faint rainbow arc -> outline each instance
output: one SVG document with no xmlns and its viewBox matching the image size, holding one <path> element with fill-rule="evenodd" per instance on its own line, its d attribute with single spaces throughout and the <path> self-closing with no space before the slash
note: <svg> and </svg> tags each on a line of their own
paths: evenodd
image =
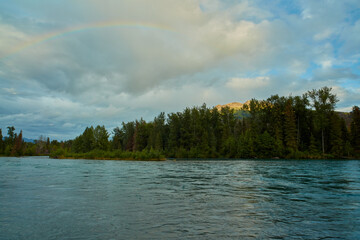
<svg viewBox="0 0 360 240">
<path fill-rule="evenodd" d="M 58 30 L 47 33 L 34 37 L 30 40 L 16 46 L 12 48 L 8 51 L 2 56 L 0 56 L 0 60 L 9 57 L 22 51 L 30 47 L 63 35 L 80 31 L 105 28 L 112 27 L 137 27 L 162 30 L 166 31 L 175 32 L 173 29 L 167 26 L 163 25 L 148 23 L 139 22 L 115 21 L 108 21 L 106 22 L 100 22 L 96 23 L 79 25 Z"/>
</svg>

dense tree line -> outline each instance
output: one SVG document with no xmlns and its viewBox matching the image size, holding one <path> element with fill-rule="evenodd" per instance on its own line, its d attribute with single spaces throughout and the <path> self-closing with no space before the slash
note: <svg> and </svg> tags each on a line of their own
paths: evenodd
<svg viewBox="0 0 360 240">
<path fill-rule="evenodd" d="M 56 145 L 60 146 L 56 140 L 55 140 L 50 143 L 50 139 L 40 136 L 38 140 L 34 140 L 34 142 L 25 142 L 22 135 L 22 131 L 21 129 L 18 135 L 15 131 L 15 127 L 10 125 L 7 129 L 7 136 L 3 136 L 1 128 L 0 131 L 0 156 L 27 156 L 44 155 L 48 155 L 53 150 Z"/>
<path fill-rule="evenodd" d="M 252 99 L 242 110 L 248 113 L 249 117 L 239 118 L 240 114 L 229 108 L 223 108 L 219 110 L 215 108 L 208 108 L 205 104 L 200 107 L 187 108 L 181 112 L 166 114 L 161 112 L 152 122 L 147 122 L 142 119 L 124 123 L 113 130 L 112 139 L 107 141 L 109 135 L 104 126 L 86 128 L 83 134 L 78 137 L 73 141 L 71 151 L 78 154 L 93 153 L 89 156 L 99 154 L 103 151 L 117 152 L 118 156 L 136 156 L 131 154 L 141 153 L 156 156 L 162 155 L 171 158 L 271 158 L 275 157 L 284 158 L 335 158 L 359 156 L 360 116 L 358 107 L 353 107 L 351 126 L 347 126 L 344 119 L 334 111 L 337 101 L 337 96 L 331 93 L 331 88 L 325 87 L 318 90 L 312 90 L 300 96 L 294 96 L 282 97 L 274 95 L 265 100 Z"/>
<path fill-rule="evenodd" d="M 53 157 L 96 158 L 150 159 L 171 158 L 347 158 L 360 157 L 360 107 L 354 106 L 351 113 L 352 124 L 347 124 L 342 116 L 334 111 L 337 101 L 336 95 L 331 92 L 331 88 L 325 87 L 318 90 L 309 91 L 301 96 L 290 96 L 286 97 L 274 95 L 265 100 L 252 99 L 241 111 L 247 114 L 240 114 L 229 108 L 208 108 L 205 104 L 200 107 L 187 108 L 181 112 L 166 114 L 161 112 L 153 121 L 147 122 L 142 119 L 124 123 L 112 130 L 112 139 L 104 126 L 90 127 L 86 128 L 84 132 L 73 140 L 62 142 L 54 141 L 40 151 L 50 151 Z M 10 132 L 5 140 L 5 146 L 11 145 L 6 154 L 21 151 L 19 145 L 19 136 L 15 136 Z M 4 143 L 0 141 L 0 149 L 4 148 Z M 39 149 L 38 145 L 46 141 L 33 144 Z"/>
</svg>

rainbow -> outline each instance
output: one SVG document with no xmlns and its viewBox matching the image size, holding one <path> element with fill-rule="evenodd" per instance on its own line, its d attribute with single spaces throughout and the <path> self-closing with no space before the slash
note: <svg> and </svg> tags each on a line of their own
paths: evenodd
<svg viewBox="0 0 360 240">
<path fill-rule="evenodd" d="M 7 53 L 2 56 L 0 56 L 0 60 L 4 59 L 22 51 L 30 47 L 61 36 L 67 34 L 83 31 L 103 28 L 118 27 L 130 27 L 145 28 L 158 30 L 174 32 L 171 28 L 163 25 L 147 23 L 139 22 L 117 21 L 107 21 L 105 22 L 100 22 L 89 24 L 79 25 L 58 30 L 47 33 L 34 37 L 30 40 L 16 46 L 10 49 Z"/>
</svg>

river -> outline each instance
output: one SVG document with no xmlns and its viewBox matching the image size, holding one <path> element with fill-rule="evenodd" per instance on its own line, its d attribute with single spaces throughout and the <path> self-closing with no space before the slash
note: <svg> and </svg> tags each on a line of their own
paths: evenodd
<svg viewBox="0 0 360 240">
<path fill-rule="evenodd" d="M 342 160 L 278 160 L 184 161 L 145 162 L 127 161 L 67 160 L 50 159 L 46 157 L 29 157 L 25 158 L 0 158 L 0 239 L 245 239 L 360 239 L 360 161 Z"/>
</svg>

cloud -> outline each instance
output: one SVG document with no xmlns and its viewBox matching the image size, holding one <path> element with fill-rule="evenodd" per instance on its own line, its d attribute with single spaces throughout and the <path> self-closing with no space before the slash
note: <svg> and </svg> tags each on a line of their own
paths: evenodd
<svg viewBox="0 0 360 240">
<path fill-rule="evenodd" d="M 342 33 L 341 38 L 344 42 L 344 43 L 340 50 L 340 53 L 344 55 L 354 55 L 357 59 L 360 55 L 360 28 L 360 19 L 353 24 L 354 25 L 349 25 L 345 27 L 343 34 Z"/>
<path fill-rule="evenodd" d="M 8 94 L 15 95 L 17 94 L 16 90 L 13 88 L 3 88 L 3 91 Z"/>
<path fill-rule="evenodd" d="M 249 90 L 261 88 L 268 86 L 270 83 L 270 78 L 265 76 L 265 77 L 245 78 L 232 78 L 226 83 L 226 87 L 237 90 Z"/>
<path fill-rule="evenodd" d="M 156 26 L 167 26 L 172 32 L 164 32 L 157 29 L 117 28 L 87 30 L 83 32 L 70 33 L 66 38 L 62 36 L 42 42 L 18 52 L 9 62 L 13 66 L 22 66 L 14 70 L 27 77 L 43 84 L 51 90 L 71 92 L 73 89 L 77 94 L 82 90 L 77 88 L 77 83 L 90 76 L 98 76 L 109 75 L 107 79 L 115 85 L 121 85 L 120 91 L 138 93 L 146 91 L 176 77 L 189 75 L 205 70 L 230 56 L 238 54 L 246 55 L 255 53 L 263 38 L 261 29 L 254 23 L 247 21 L 233 22 L 225 13 L 214 16 L 201 12 L 199 6 L 192 1 L 185 1 L 181 4 L 177 1 L 158 1 L 149 5 L 161 6 L 160 8 L 147 7 L 148 2 L 132 1 L 117 2 L 110 1 L 108 5 L 101 4 L 97 1 L 91 1 L 87 4 L 89 21 L 107 21 L 115 19 L 138 23 L 147 22 Z M 120 83 L 115 76 L 123 75 Z M 33 37 L 24 34 L 27 40 Z M 99 9 L 95 14 L 91 9 Z M 42 67 L 35 66 L 41 62 Z M 138 7 L 141 2 L 143 8 Z M 149 9 L 148 13 L 142 10 Z M 33 61 L 35 57 L 37 61 Z"/>
<path fill-rule="evenodd" d="M 360 79 L 360 76 L 354 73 L 353 72 L 351 69 L 347 68 L 339 68 L 335 69 L 331 68 L 322 68 L 314 71 L 313 75 L 313 79 L 316 81 L 333 80 L 353 80 Z"/>
<path fill-rule="evenodd" d="M 205 102 L 210 106 L 235 101 L 245 101 L 253 97 L 263 99 L 273 94 L 300 94 L 308 90 L 326 85 L 334 87 L 341 98 L 341 107 L 345 109 L 356 102 L 360 93 L 350 88 L 358 89 L 359 72 L 358 68 L 360 52 L 359 42 L 360 20 L 356 11 L 360 6 L 359 1 L 301 1 L 294 3 L 283 1 L 270 2 L 263 0 L 250 1 L 190 0 L 156 0 L 152 1 L 138 0 L 115 1 L 79 0 L 80 1 L 40 2 L 19 1 L 0 4 L 0 79 L 1 83 L 0 108 L 0 128 L 13 124 L 21 128 L 26 128 L 33 135 L 48 133 L 66 138 L 76 136 L 89 124 L 105 124 L 111 128 L 121 122 L 143 117 L 149 120 L 162 111 L 181 111 L 185 106 L 199 105 Z M 111 22 L 123 23 L 115 26 Z"/>
</svg>

